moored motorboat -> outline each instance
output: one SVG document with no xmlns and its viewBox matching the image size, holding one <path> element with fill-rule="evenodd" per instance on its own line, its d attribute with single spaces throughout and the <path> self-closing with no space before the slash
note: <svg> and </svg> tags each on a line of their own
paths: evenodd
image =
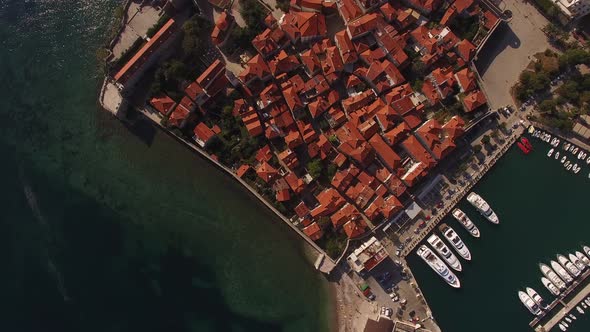
<svg viewBox="0 0 590 332">
<path fill-rule="evenodd" d="M 565 327 L 561 322 L 558 324 L 558 328 L 559 327 L 561 331 L 565 331 L 568 329 L 566 328 Z"/>
<path fill-rule="evenodd" d="M 577 320 L 577 317 L 570 312 L 568 315 L 572 320 Z"/>
<path fill-rule="evenodd" d="M 581 252 L 580 251 L 576 251 L 575 254 L 578 259 L 581 260 L 584 265 L 586 265 L 586 267 L 590 266 L 590 259 L 585 255 Z"/>
<path fill-rule="evenodd" d="M 589 156 L 586 160 L 586 163 L 589 164 L 590 164 L 590 158 Z"/>
<path fill-rule="evenodd" d="M 526 292 L 540 308 L 544 308 L 545 306 L 543 298 L 533 289 L 529 287 L 527 287 L 525 288 Z"/>
<path fill-rule="evenodd" d="M 546 277 L 542 277 L 541 280 L 543 284 L 547 289 L 547 290 L 555 296 L 557 296 L 560 294 L 560 290 L 548 279 Z"/>
<path fill-rule="evenodd" d="M 548 151 L 547 156 L 547 157 L 551 157 L 552 153 L 553 155 L 554 149 L 552 148 Z"/>
<path fill-rule="evenodd" d="M 539 266 L 541 271 L 546 278 L 554 285 L 562 291 L 566 289 L 566 283 L 547 265 L 543 263 L 540 263 Z"/>
<path fill-rule="evenodd" d="M 437 234 L 433 234 L 426 240 L 435 250 L 450 267 L 457 271 L 462 271 L 462 266 L 459 260 L 440 238 Z"/>
<path fill-rule="evenodd" d="M 570 143 L 566 142 L 565 141 L 563 149 L 566 151 L 569 150 L 569 149 L 571 145 Z"/>
<path fill-rule="evenodd" d="M 487 219 L 491 222 L 497 224 L 499 223 L 499 219 L 488 203 L 479 195 L 475 192 L 471 192 L 467 197 L 467 201 L 473 206 Z"/>
<path fill-rule="evenodd" d="M 579 307 L 581 306 L 576 306 L 576 310 L 581 314 L 583 314 L 586 312 L 581 308 Z"/>
<path fill-rule="evenodd" d="M 583 301 L 581 302 L 580 303 L 582 307 L 582 308 L 586 310 L 588 308 L 588 304 L 587 306 Z"/>
<path fill-rule="evenodd" d="M 556 160 L 559 159 L 560 153 L 558 150 L 555 154 L 555 158 Z"/>
<path fill-rule="evenodd" d="M 455 208 L 452 212 L 453 217 L 474 237 L 479 238 L 480 236 L 480 232 L 479 230 L 466 214 L 461 210 L 457 208 Z"/>
<path fill-rule="evenodd" d="M 565 156 L 563 156 L 560 162 L 563 164 L 567 159 L 567 157 Z"/>
<path fill-rule="evenodd" d="M 519 141 L 518 143 L 517 141 L 517 145 L 520 150 L 525 154 L 529 154 L 530 153 L 530 149 L 523 143 Z"/>
<path fill-rule="evenodd" d="M 590 299 L 586 298 L 585 300 L 584 298 L 584 302 L 588 305 L 590 306 Z"/>
<path fill-rule="evenodd" d="M 565 268 L 567 272 L 576 277 L 580 275 L 581 271 L 569 260 L 564 256 L 558 253 L 557 257 L 558 261 L 561 265 L 561 266 Z"/>
<path fill-rule="evenodd" d="M 577 146 L 573 149 L 572 154 L 576 155 L 578 152 L 579 148 Z"/>
<path fill-rule="evenodd" d="M 460 288 L 460 282 L 458 278 L 447 266 L 440 258 L 427 247 L 425 245 L 421 245 L 417 250 L 417 254 L 446 282 L 451 286 L 455 288 Z"/>
<path fill-rule="evenodd" d="M 589 247 L 585 245 L 583 245 L 582 248 L 585 254 L 589 257 L 590 257 L 590 247 Z"/>
<path fill-rule="evenodd" d="M 534 315 L 540 315 L 542 312 L 540 307 L 535 303 L 531 297 L 524 292 L 519 290 L 518 295 L 520 300 L 527 309 Z"/>
<path fill-rule="evenodd" d="M 572 163 L 568 160 L 564 163 L 564 167 L 566 168 L 570 166 L 571 164 Z"/>
<path fill-rule="evenodd" d="M 581 273 L 586 267 L 586 265 L 575 255 L 570 253 L 568 256 L 569 259 L 573 264 L 580 272 Z"/>
<path fill-rule="evenodd" d="M 560 264 L 553 260 L 549 262 L 553 270 L 558 274 L 560 278 L 566 282 L 568 284 L 572 283 L 573 282 L 573 278 Z"/>
<path fill-rule="evenodd" d="M 449 226 L 444 223 L 442 223 L 439 227 L 443 235 L 457 252 L 460 256 L 467 260 L 471 260 L 471 254 L 468 248 L 463 242 L 457 233 Z"/>
</svg>

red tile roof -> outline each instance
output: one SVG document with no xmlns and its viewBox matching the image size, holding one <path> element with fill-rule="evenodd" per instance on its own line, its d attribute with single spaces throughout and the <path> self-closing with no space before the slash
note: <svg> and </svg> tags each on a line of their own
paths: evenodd
<svg viewBox="0 0 590 332">
<path fill-rule="evenodd" d="M 333 188 L 328 188 L 319 193 L 316 197 L 320 205 L 311 211 L 311 217 L 325 216 L 330 214 L 334 212 L 344 205 L 346 202 L 342 196 Z"/>
<path fill-rule="evenodd" d="M 150 99 L 149 103 L 157 110 L 163 115 L 165 115 L 171 110 L 175 103 L 175 101 L 171 99 L 168 95 L 164 94 L 157 96 Z"/>
<path fill-rule="evenodd" d="M 348 188 L 359 172 L 358 167 L 357 169 L 354 165 L 350 165 L 347 169 L 336 172 L 331 182 L 331 185 L 341 192 L 345 192 Z"/>
<path fill-rule="evenodd" d="M 357 4 L 354 0 L 343 0 L 337 2 L 341 15 L 345 22 L 346 23 L 359 17 L 363 14 L 362 10 Z"/>
<path fill-rule="evenodd" d="M 290 149 L 294 149 L 302 144 L 303 144 L 303 140 L 300 135 L 299 132 L 300 131 L 292 130 L 285 136 L 285 141 L 287 145 Z"/>
<path fill-rule="evenodd" d="M 444 131 L 447 138 L 453 140 L 453 141 L 464 133 L 464 129 L 465 123 L 463 119 L 461 117 L 457 116 L 453 116 L 449 121 L 442 126 L 443 131 Z"/>
<path fill-rule="evenodd" d="M 431 153 L 437 160 L 441 159 L 442 152 L 441 147 L 441 143 L 442 129 L 440 123 L 434 119 L 430 119 L 414 132 L 423 144 Z"/>
<path fill-rule="evenodd" d="M 276 191 L 275 197 L 278 202 L 284 202 L 290 200 L 290 194 L 289 189 L 283 189 Z"/>
<path fill-rule="evenodd" d="M 293 171 L 298 165 L 299 167 L 299 161 L 296 154 L 291 150 L 290 149 L 286 149 L 285 151 L 278 153 L 278 157 L 287 167 L 288 168 Z"/>
<path fill-rule="evenodd" d="M 407 0 L 407 1 L 410 5 L 410 7 L 412 7 L 427 14 L 428 14 L 434 10 L 439 9 L 437 8 L 441 6 L 442 0 Z"/>
<path fill-rule="evenodd" d="M 352 96 L 346 99 L 342 100 L 342 105 L 344 110 L 349 113 L 367 105 L 372 102 L 375 98 L 375 93 L 369 89 L 357 95 Z"/>
<path fill-rule="evenodd" d="M 475 74 L 467 67 L 455 73 L 455 77 L 460 88 L 461 92 L 468 92 L 476 88 L 477 88 L 476 80 L 475 79 Z"/>
<path fill-rule="evenodd" d="M 247 66 L 238 76 L 242 82 L 246 83 L 246 84 L 256 77 L 263 80 L 271 75 L 270 69 L 269 69 L 267 64 L 261 56 L 258 54 L 253 57 L 247 62 Z"/>
<path fill-rule="evenodd" d="M 315 74 L 316 73 L 321 69 L 321 65 L 319 60 L 316 54 L 310 49 L 300 54 L 300 58 L 302 63 L 306 68 L 307 73 L 311 75 Z"/>
<path fill-rule="evenodd" d="M 405 141 L 401 143 L 404 148 L 412 157 L 416 161 L 423 163 L 427 169 L 429 169 L 436 165 L 436 162 L 431 155 L 423 146 L 419 141 L 414 135 L 410 135 Z"/>
<path fill-rule="evenodd" d="M 297 194 L 301 193 L 305 187 L 305 183 L 302 179 L 297 177 L 294 173 L 289 173 L 284 177 L 290 188 Z"/>
<path fill-rule="evenodd" d="M 400 166 L 401 158 L 391 149 L 389 145 L 387 145 L 381 136 L 377 134 L 372 137 L 369 141 L 375 150 L 379 158 L 388 169 L 393 172 L 395 170 Z"/>
<path fill-rule="evenodd" d="M 378 27 L 378 25 L 382 25 L 384 24 L 382 16 L 374 12 L 372 13 L 366 14 L 348 24 L 347 29 L 351 38 L 353 39 L 361 36 L 370 32 Z"/>
<path fill-rule="evenodd" d="M 327 30 L 325 18 L 322 14 L 309 12 L 290 12 L 285 14 L 280 24 L 281 28 L 292 41 L 297 41 L 301 39 L 319 37 L 327 34 Z"/>
<path fill-rule="evenodd" d="M 236 174 L 239 178 L 242 178 L 251 168 L 251 166 L 246 164 L 243 164 L 237 169 Z"/>
<path fill-rule="evenodd" d="M 271 150 L 269 145 L 264 145 L 263 147 L 259 149 L 256 153 L 255 158 L 259 163 L 271 161 L 273 154 Z"/>
<path fill-rule="evenodd" d="M 171 114 L 170 114 L 168 122 L 169 125 L 177 127 L 181 127 L 182 123 L 188 116 L 190 112 L 185 108 L 181 105 L 177 105 L 177 106 Z"/>
<path fill-rule="evenodd" d="M 495 14 L 488 10 L 485 10 L 484 13 L 484 23 L 487 30 L 491 30 L 496 23 L 497 23 L 499 19 L 498 18 Z"/>
<path fill-rule="evenodd" d="M 367 224 L 366 223 L 362 218 L 358 218 L 357 220 L 352 220 L 345 224 L 343 227 L 344 232 L 346 233 L 349 239 L 356 238 L 364 234 L 367 228 Z"/>
<path fill-rule="evenodd" d="M 302 200 L 294 209 L 295 213 L 301 218 L 302 218 L 308 215 L 310 211 L 309 210 L 305 203 Z M 291 172 L 290 174 L 292 174 Z"/>
<path fill-rule="evenodd" d="M 341 30 L 335 34 L 335 43 L 339 50 L 342 59 L 344 64 L 350 64 L 355 62 L 359 59 L 356 51 L 351 41 L 349 36 L 345 30 Z"/>
<path fill-rule="evenodd" d="M 347 202 L 341 209 L 336 212 L 330 217 L 332 224 L 335 229 L 339 228 L 351 220 L 356 219 L 361 219 L 360 213 L 357 208 Z"/>
<path fill-rule="evenodd" d="M 211 140 L 215 135 L 215 134 L 212 129 L 208 127 L 205 123 L 201 122 L 194 128 L 193 132 L 195 139 L 202 141 L 204 145 L 205 144 Z"/>
<path fill-rule="evenodd" d="M 269 183 L 278 175 L 278 171 L 265 161 L 264 161 L 257 167 L 256 172 L 257 174 L 264 182 Z"/>
<path fill-rule="evenodd" d="M 465 39 L 461 41 L 456 45 L 457 51 L 459 55 L 463 60 L 467 62 L 471 61 L 471 60 L 475 54 L 475 47 L 469 40 Z"/>
<path fill-rule="evenodd" d="M 141 68 L 159 47 L 166 42 L 175 31 L 175 21 L 171 18 L 159 30 L 114 76 L 115 80 L 124 85 L 136 72 L 140 68 Z"/>
<path fill-rule="evenodd" d="M 484 94 L 481 90 L 474 90 L 465 96 L 462 101 L 466 112 L 471 112 L 480 107 L 486 104 L 487 102 L 486 98 Z"/>
<path fill-rule="evenodd" d="M 316 241 L 320 239 L 323 235 L 323 232 L 319 225 L 315 222 L 313 222 L 308 226 L 304 228 L 303 227 L 303 231 L 311 240 Z"/>
</svg>

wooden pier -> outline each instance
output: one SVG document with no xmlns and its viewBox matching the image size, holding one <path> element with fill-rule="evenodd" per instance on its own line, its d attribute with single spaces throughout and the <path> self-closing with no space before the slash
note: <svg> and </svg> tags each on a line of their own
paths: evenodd
<svg viewBox="0 0 590 332">
<path fill-rule="evenodd" d="M 529 326 L 540 332 L 543 331 L 549 331 L 556 325 L 585 298 L 590 294 L 590 284 L 587 284 L 584 288 L 578 289 L 590 275 L 590 268 L 578 278 L 547 307 L 543 314 L 533 320 L 529 324 Z M 560 305 L 564 307 L 556 313 L 548 320 L 543 324 L 539 324 L 558 305 Z M 567 297 L 577 291 L 576 295 L 566 303 L 565 298 Z"/>
</svg>

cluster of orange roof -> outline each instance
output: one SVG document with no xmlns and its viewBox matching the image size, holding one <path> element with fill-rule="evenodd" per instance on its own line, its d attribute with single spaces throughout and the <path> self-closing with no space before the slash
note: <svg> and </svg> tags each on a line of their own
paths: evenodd
<svg viewBox="0 0 590 332">
<path fill-rule="evenodd" d="M 262 147 L 253 166 L 259 178 L 271 185 L 279 202 L 304 198 L 294 209 L 303 226 L 303 231 L 314 240 L 321 238 L 325 230 L 318 219 L 328 217 L 334 229 L 341 230 L 351 239 L 366 232 L 368 221 L 387 220 L 403 208 L 402 201 L 408 201 L 407 188 L 413 186 L 454 149 L 456 139 L 463 134 L 464 121 L 456 115 L 443 125 L 435 120 L 424 121 L 424 108 L 451 97 L 459 91 L 465 95 L 462 101 L 467 112 L 485 104 L 485 98 L 478 88 L 475 76 L 466 65 L 474 56 L 475 46 L 466 40 L 461 40 L 446 26 L 428 28 L 424 25 L 408 30 L 414 23 L 424 19 L 416 10 L 425 14 L 440 7 L 442 0 L 407 0 L 409 8 L 380 1 L 345 0 L 332 2 L 321 0 L 291 0 L 291 11 L 277 21 L 270 15 L 265 19 L 266 29 L 252 41 L 258 53 L 248 61 L 244 70 L 237 77 L 245 90 L 245 98 L 235 101 L 234 115 L 241 117 L 251 136 L 265 135 L 266 139 L 284 141 L 284 151 L 271 152 L 268 146 Z M 311 191 L 316 188 L 301 161 L 317 158 L 338 167 L 330 186 L 311 196 Z M 419 53 L 420 58 L 431 71 L 419 92 L 413 90 L 402 73 L 409 64 L 408 49 Z M 337 9 L 347 26 L 335 34 L 333 40 L 326 38 L 327 30 L 324 13 Z M 456 16 L 474 11 L 473 0 L 452 3 Z M 268 154 L 274 154 L 278 161 L 278 168 L 271 165 Z M 243 175 L 251 166 L 243 165 L 237 171 Z M 326 121 L 328 126 L 319 126 L 320 121 Z"/>
</svg>

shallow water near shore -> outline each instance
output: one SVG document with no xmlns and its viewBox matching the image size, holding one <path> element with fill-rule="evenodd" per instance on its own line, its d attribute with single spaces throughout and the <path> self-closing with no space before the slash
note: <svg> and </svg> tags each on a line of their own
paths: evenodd
<svg viewBox="0 0 590 332">
<path fill-rule="evenodd" d="M 97 107 L 96 98 L 101 81 L 95 51 L 104 40 L 117 0 L 75 1 L 15 1 L 0 3 L 0 60 L 2 88 L 0 102 L 0 141 L 3 212 L 0 216 L 0 259 L 3 263 L 3 272 L 0 276 L 0 325 L 14 331 L 326 331 L 330 322 L 327 284 L 304 255 L 302 242 L 277 219 L 229 178 L 160 131 L 152 131 L 152 139 L 139 138 L 114 118 Z"/>
<path fill-rule="evenodd" d="M 534 318 L 520 302 L 517 295 L 517 291 L 531 286 L 547 300 L 554 299 L 540 282 L 541 274 L 537 263 L 553 261 L 558 253 L 570 253 L 581 249 L 581 243 L 590 243 L 590 224 L 588 220 L 588 191 L 590 187 L 589 168 L 584 164 L 583 170 L 577 175 L 565 171 L 560 162 L 546 156 L 550 146 L 535 139 L 530 139 L 537 150 L 526 157 L 515 145 L 473 189 L 488 201 L 500 218 L 500 225 L 494 225 L 485 220 L 465 199 L 458 204 L 479 227 L 482 234 L 479 239 L 473 238 L 450 216 L 442 220 L 457 231 L 472 253 L 472 262 L 463 262 L 463 271 L 457 274 L 462 283 L 462 289 L 455 290 L 448 286 L 413 253 L 409 254 L 408 260 L 432 310 L 443 331 L 463 332 L 474 331 L 533 331 L 527 324 Z M 581 315 L 574 310 L 577 319 L 567 331 L 590 331 L 590 312 Z M 570 153 L 568 159 L 574 159 Z M 560 330 L 557 326 L 552 331 Z"/>
</svg>

